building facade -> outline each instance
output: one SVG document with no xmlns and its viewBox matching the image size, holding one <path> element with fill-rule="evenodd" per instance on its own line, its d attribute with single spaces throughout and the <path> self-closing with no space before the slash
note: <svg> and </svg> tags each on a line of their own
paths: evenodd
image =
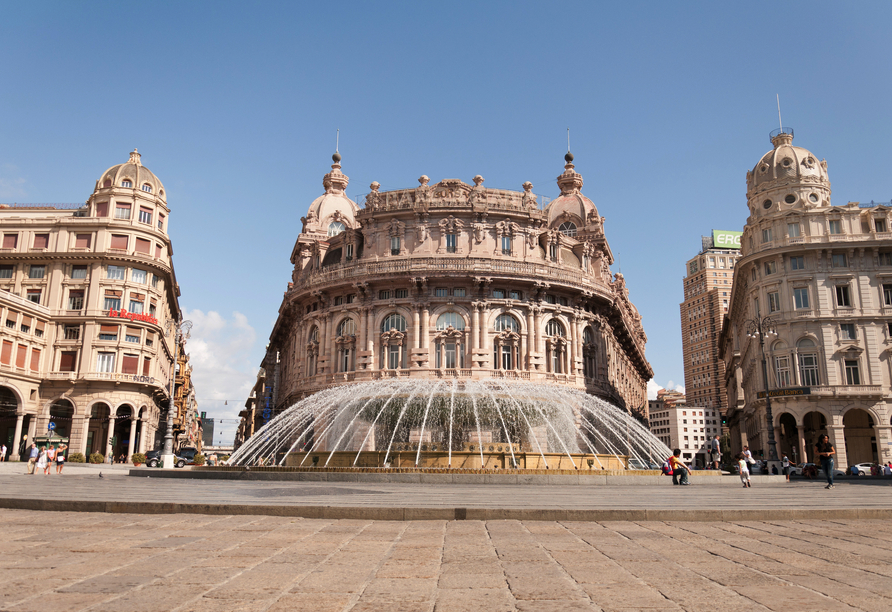
<svg viewBox="0 0 892 612">
<path fill-rule="evenodd" d="M 598 395 L 643 418 L 646 414 L 646 383 L 653 374 L 644 354 L 646 336 L 621 274 L 612 275 L 609 266 L 614 261 L 604 233 L 604 222 L 593 202 L 581 193 L 583 182 L 568 153 L 563 173 L 556 179 L 562 194 L 544 206 L 528 181 L 521 192 L 485 188 L 482 176 L 475 176 L 472 186 L 454 178 L 434 183 L 422 175 L 417 188 L 383 192 L 375 181 L 361 208 L 344 194 L 349 180 L 341 171 L 340 154 L 322 181 L 326 192 L 311 204 L 291 256 L 294 270 L 271 337 L 264 373 L 276 412 L 317 391 L 353 381 L 393 378 L 422 379 L 510 379 L 567 385 Z M 244 415 L 257 421 L 259 395 Z M 256 426 L 247 422 L 240 437 Z"/>
<path fill-rule="evenodd" d="M 747 175 L 748 217 L 741 243 L 741 257 L 736 266 L 730 307 L 719 344 L 726 367 L 725 382 L 729 404 L 727 415 L 733 452 L 747 443 L 756 455 L 769 458 L 768 427 L 773 427 L 779 454 L 801 462 L 814 460 L 814 443 L 826 432 L 836 449 L 837 467 L 844 468 L 853 463 L 890 460 L 890 411 L 892 372 L 892 209 L 888 204 L 863 206 L 855 202 L 833 207 L 826 161 L 819 161 L 809 150 L 793 145 L 793 130 L 783 129 L 772 134 L 773 149 L 764 155 Z M 752 321 L 771 318 L 762 335 L 753 335 Z M 765 387 L 771 392 L 772 422 L 767 422 Z M 768 379 L 763 378 L 760 339 L 764 346 Z"/>
<path fill-rule="evenodd" d="M 163 183 L 143 165 L 136 150 L 126 163 L 113 166 L 102 174 L 85 205 L 71 207 L 0 205 L 0 315 L 3 321 L 0 331 L 0 434 L 15 460 L 28 439 L 46 434 L 51 427 L 64 438 L 69 438 L 70 452 L 127 455 L 152 448 L 161 441 L 156 437 L 160 415 L 166 408 L 174 352 L 172 342 L 165 334 L 165 323 L 179 317 L 178 289 L 172 261 L 172 246 L 168 233 L 169 210 Z"/>
<path fill-rule="evenodd" d="M 721 436 L 721 414 L 718 409 L 693 406 L 686 403 L 684 395 L 679 398 L 675 392 L 668 392 L 664 395 L 661 389 L 656 400 L 649 400 L 650 417 L 649 422 L 651 432 L 671 449 L 679 448 L 682 452 L 682 459 L 698 467 L 707 467 L 709 463 L 709 443 L 717 435 Z"/>
<path fill-rule="evenodd" d="M 715 237 L 736 237 L 734 232 L 714 232 L 712 237 L 703 237 L 701 253 L 687 262 L 684 283 L 684 300 L 680 307 L 685 378 L 685 391 L 692 404 L 718 410 L 723 414 L 727 407 L 727 397 L 724 385 L 724 362 L 719 358 L 718 343 L 724 317 L 728 310 L 735 264 L 739 256 L 739 246 L 728 240 L 724 246 L 715 247 Z"/>
</svg>

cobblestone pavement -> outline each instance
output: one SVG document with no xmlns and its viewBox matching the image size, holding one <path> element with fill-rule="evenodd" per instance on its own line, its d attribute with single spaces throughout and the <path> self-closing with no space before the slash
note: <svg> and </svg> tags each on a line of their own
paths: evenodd
<svg viewBox="0 0 892 612">
<path fill-rule="evenodd" d="M 410 611 L 442 612 L 475 611 L 688 610 L 814 612 L 846 610 L 890 611 L 892 605 L 892 524 L 882 521 L 725 522 L 721 523 L 492 521 L 336 521 L 260 516 L 145 515 L 0 510 L 0 610 L 7 611 L 245 612 Z"/>
</svg>

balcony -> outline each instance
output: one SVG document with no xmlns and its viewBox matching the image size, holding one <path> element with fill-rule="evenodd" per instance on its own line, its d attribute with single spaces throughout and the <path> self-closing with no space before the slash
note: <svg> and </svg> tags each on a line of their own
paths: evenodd
<svg viewBox="0 0 892 612">
<path fill-rule="evenodd" d="M 41 315 L 46 317 L 50 316 L 51 310 L 47 307 L 39 304 L 9 291 L 0 289 L 0 299 L 8 300 L 8 301 L 31 314 Z"/>
<path fill-rule="evenodd" d="M 810 387 L 811 395 L 815 395 L 823 397 L 841 397 L 845 398 L 866 397 L 882 397 L 883 393 L 882 385 L 823 385 Z"/>
</svg>

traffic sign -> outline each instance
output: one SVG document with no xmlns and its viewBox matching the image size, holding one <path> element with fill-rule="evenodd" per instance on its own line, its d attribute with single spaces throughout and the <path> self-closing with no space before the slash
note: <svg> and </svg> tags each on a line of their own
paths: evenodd
<svg viewBox="0 0 892 612">
<path fill-rule="evenodd" d="M 52 431 L 55 430 L 56 426 L 57 425 L 53 422 L 49 422 L 48 425 L 48 430 Z"/>
</svg>

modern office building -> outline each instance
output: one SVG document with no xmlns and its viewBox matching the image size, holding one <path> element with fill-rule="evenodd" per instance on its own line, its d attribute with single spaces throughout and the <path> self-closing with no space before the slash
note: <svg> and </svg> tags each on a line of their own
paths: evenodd
<svg viewBox="0 0 892 612">
<path fill-rule="evenodd" d="M 179 291 L 172 260 L 173 249 L 168 232 L 170 210 L 162 181 L 141 164 L 140 155 L 135 149 L 126 163 L 116 165 L 102 173 L 85 205 L 0 205 L 0 318 L 0 434 L 15 459 L 26 442 L 51 432 L 69 440 L 70 452 L 126 455 L 152 448 L 161 442 L 157 435 L 161 413 L 166 411 L 174 356 L 173 341 L 164 333 L 168 322 L 180 318 Z"/>
<path fill-rule="evenodd" d="M 836 449 L 837 468 L 863 462 L 888 462 L 892 457 L 890 433 L 892 362 L 892 208 L 889 203 L 832 205 L 827 165 L 806 149 L 793 145 L 793 131 L 785 128 L 772 133 L 772 147 L 747 174 L 747 201 L 749 210 L 729 306 L 720 341 L 721 356 L 726 366 L 725 384 L 729 402 L 727 414 L 733 452 L 747 443 L 756 455 L 769 459 L 769 428 L 773 428 L 778 453 L 800 461 L 814 459 L 814 444 L 826 432 Z M 768 380 L 762 374 L 763 347 Z M 773 420 L 766 417 L 769 397 Z"/>
<path fill-rule="evenodd" d="M 717 410 L 723 414 L 728 404 L 724 386 L 724 362 L 718 357 L 718 342 L 723 319 L 728 310 L 735 264 L 740 255 L 739 246 L 740 232 L 714 230 L 711 236 L 703 236 L 701 252 L 687 262 L 684 280 L 684 300 L 680 306 L 685 379 L 685 393 L 691 404 Z"/>
<path fill-rule="evenodd" d="M 660 389 L 656 400 L 649 400 L 649 430 L 671 449 L 679 448 L 682 452 L 682 459 L 699 467 L 706 467 L 709 462 L 709 442 L 717 435 L 721 436 L 721 415 L 718 409 L 700 407 L 686 404 L 685 397 L 679 393 Z"/>
</svg>

